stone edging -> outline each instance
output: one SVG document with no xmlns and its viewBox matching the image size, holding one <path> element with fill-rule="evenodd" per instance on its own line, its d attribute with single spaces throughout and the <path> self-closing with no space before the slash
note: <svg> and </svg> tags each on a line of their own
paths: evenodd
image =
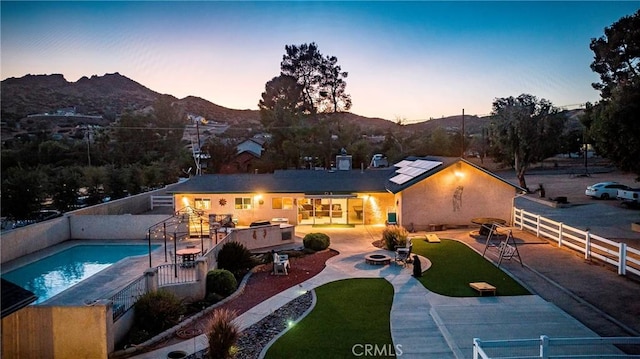
<svg viewBox="0 0 640 359">
<path fill-rule="evenodd" d="M 268 342 L 261 351 L 258 358 L 261 359 L 265 356 L 269 348 L 282 336 L 292 327 L 306 317 L 315 307 L 317 303 L 317 297 L 314 289 L 310 290 L 312 298 L 312 302 L 310 307 L 299 317 L 294 321 L 293 325 L 288 327 L 284 330 L 279 333 Z"/>
</svg>

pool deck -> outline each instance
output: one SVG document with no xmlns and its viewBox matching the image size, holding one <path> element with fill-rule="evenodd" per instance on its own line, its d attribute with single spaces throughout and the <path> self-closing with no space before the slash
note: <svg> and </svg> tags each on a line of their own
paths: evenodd
<svg viewBox="0 0 640 359">
<path fill-rule="evenodd" d="M 108 298 L 142 275 L 149 266 L 149 255 L 130 257 L 123 259 L 62 292 L 37 305 L 58 305 L 65 306 L 84 305 L 95 300 Z M 148 245 L 148 240 L 70 240 L 62 243 L 22 257 L 2 265 L 2 273 L 7 272 L 77 245 L 96 245 L 113 244 L 128 245 L 132 244 L 141 245 Z M 172 262 L 169 257 L 165 263 L 164 241 L 152 241 L 152 245 L 162 246 L 151 252 L 152 267 Z M 180 241 L 177 248 L 183 248 L 189 245 L 200 245 L 200 239 Z M 167 247 L 167 251 L 174 251 L 173 242 L 170 242 Z"/>
</svg>

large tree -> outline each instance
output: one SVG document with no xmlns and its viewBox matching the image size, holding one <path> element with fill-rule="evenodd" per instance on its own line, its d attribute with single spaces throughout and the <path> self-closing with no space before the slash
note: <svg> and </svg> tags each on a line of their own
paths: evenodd
<svg viewBox="0 0 640 359">
<path fill-rule="evenodd" d="M 492 109 L 491 138 L 491 152 L 497 161 L 514 168 L 521 187 L 527 189 L 525 173 L 531 164 L 538 162 L 558 152 L 560 145 L 560 135 L 564 126 L 565 117 L 558 114 L 559 110 L 549 101 L 545 99 L 537 99 L 534 95 L 524 94 L 517 97 L 498 98 L 494 101 Z"/>
<path fill-rule="evenodd" d="M 328 103 L 323 103 L 325 112 L 337 112 L 348 111 L 351 107 L 352 104 L 350 95 L 345 92 L 346 88 L 346 82 L 345 80 L 348 75 L 348 72 L 342 71 L 341 66 L 337 65 L 337 58 L 334 56 L 326 56 L 322 65 L 322 70 L 323 74 L 322 78 L 320 94 L 322 98 L 328 100 Z"/>
<path fill-rule="evenodd" d="M 334 56 L 323 56 L 320 52 L 317 45 L 313 42 L 309 44 L 291 45 L 285 45 L 285 54 L 281 63 L 281 74 L 295 78 L 297 83 L 302 86 L 304 106 L 307 113 L 347 111 L 351 106 L 351 97 L 345 92 L 346 84 L 345 79 L 349 74 L 337 65 L 338 59 Z"/>
<path fill-rule="evenodd" d="M 635 14 L 623 17 L 609 27 L 604 28 L 604 36 L 591 40 L 590 48 L 594 53 L 594 60 L 590 68 L 599 74 L 600 82 L 592 84 L 594 88 L 600 91 L 602 100 L 593 106 L 588 106 L 585 115 L 581 119 L 588 130 L 589 136 L 600 153 L 614 162 L 620 169 L 633 172 L 640 177 L 640 109 L 640 9 Z"/>
<path fill-rule="evenodd" d="M 265 157 L 273 160 L 275 168 L 283 168 L 299 165 L 299 155 L 295 155 L 302 141 L 297 141 L 302 123 L 302 117 L 306 109 L 305 96 L 302 85 L 298 83 L 294 77 L 287 75 L 280 75 L 267 82 L 265 89 L 258 104 L 260 111 L 261 122 L 267 132 L 272 136 L 268 146 L 268 152 Z"/>
</svg>

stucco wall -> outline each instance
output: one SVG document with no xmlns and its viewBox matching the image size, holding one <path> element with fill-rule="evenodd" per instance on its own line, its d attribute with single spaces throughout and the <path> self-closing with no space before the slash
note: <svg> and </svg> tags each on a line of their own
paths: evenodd
<svg viewBox="0 0 640 359">
<path fill-rule="evenodd" d="M 65 216 L 15 229 L 3 232 L 0 238 L 0 252 L 1 264 L 42 249 L 62 243 L 70 238 L 69 217 Z"/>
<path fill-rule="evenodd" d="M 107 334 L 111 325 L 110 320 L 112 314 L 110 306 L 105 303 L 92 306 L 69 307 L 29 306 L 2 319 L 2 358 L 106 358 L 114 348 L 113 340 Z"/>
<path fill-rule="evenodd" d="M 122 216 L 118 215 L 144 213 L 150 210 L 150 196 L 163 194 L 176 184 L 161 189 L 69 212 L 61 217 L 2 232 L 0 239 L 0 264 L 71 239 L 140 239 L 145 238 L 145 234 L 139 235 L 152 225 L 163 220 L 156 216 Z M 133 218 L 135 221 L 126 221 L 126 218 Z M 92 218 L 81 218 L 85 216 L 95 216 Z M 110 215 L 117 215 L 110 219 Z M 140 229 L 145 226 L 144 230 Z"/>
<path fill-rule="evenodd" d="M 271 225 L 248 228 L 237 228 L 231 231 L 230 240 L 239 242 L 246 246 L 250 250 L 266 248 L 279 245 L 293 243 L 295 239 L 295 227 L 291 225 L 279 225 Z M 283 240 L 283 233 L 289 233 L 287 240 Z"/>
<path fill-rule="evenodd" d="M 70 239 L 146 239 L 148 228 L 158 223 L 171 217 L 171 215 L 92 215 L 70 216 Z"/>
<path fill-rule="evenodd" d="M 363 219 L 365 224 L 369 225 L 384 224 L 387 219 L 387 212 L 396 210 L 394 198 L 394 195 L 390 193 L 374 193 L 367 195 L 370 197 L 365 197 L 363 201 Z"/>
<path fill-rule="evenodd" d="M 401 210 L 400 220 L 402 225 L 409 229 L 412 225 L 415 230 L 425 230 L 429 228 L 429 224 L 470 225 L 473 218 L 480 217 L 495 217 L 509 221 L 514 196 L 517 194 L 515 188 L 473 167 L 461 162 L 459 167 L 455 165 L 451 166 L 408 188 L 396 196 Z"/>
</svg>

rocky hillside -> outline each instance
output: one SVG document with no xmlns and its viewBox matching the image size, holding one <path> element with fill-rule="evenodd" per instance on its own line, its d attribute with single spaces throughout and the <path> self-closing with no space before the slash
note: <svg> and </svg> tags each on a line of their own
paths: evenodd
<svg viewBox="0 0 640 359">
<path fill-rule="evenodd" d="M 3 139 L 21 131 L 31 131 L 26 128 L 16 129 L 15 124 L 29 115 L 55 112 L 61 109 L 75 108 L 76 113 L 92 116 L 102 116 L 107 123 L 114 120 L 120 114 L 126 111 L 141 110 L 153 105 L 160 94 L 118 73 L 99 76 L 84 77 L 75 82 L 68 82 L 61 74 L 45 75 L 27 75 L 20 78 L 9 78 L 1 82 L 1 114 Z M 228 124 L 232 128 L 242 129 L 253 128 L 260 128 L 259 114 L 258 110 L 238 110 L 226 108 L 195 96 L 189 96 L 182 99 L 178 99 L 169 94 L 186 112 L 202 116 L 209 120 Z M 350 113 L 340 113 L 329 116 L 338 117 L 341 121 L 357 124 L 368 133 L 382 134 L 389 130 L 411 133 L 433 130 L 439 126 L 450 132 L 459 131 L 462 125 L 461 115 L 453 116 L 400 126 L 394 122 L 378 118 L 369 118 Z M 470 134 L 479 133 L 481 128 L 488 125 L 489 118 L 466 115 L 465 120 L 465 133 Z M 46 121 L 60 121 L 68 123 L 70 119 L 58 116 L 47 116 Z"/>
<path fill-rule="evenodd" d="M 29 75 L 19 78 L 9 78 L 1 82 L 1 113 L 3 125 L 3 134 L 7 134 L 7 126 L 33 114 L 55 113 L 62 109 L 74 108 L 76 113 L 92 116 L 102 116 L 111 122 L 120 114 L 126 111 L 142 110 L 152 105 L 160 94 L 118 73 L 101 76 L 84 77 L 75 82 L 68 82 L 61 74 L 45 75 Z M 180 99 L 167 94 L 187 112 L 202 116 L 209 120 L 225 123 L 234 128 L 255 128 L 260 126 L 258 110 L 238 110 L 226 108 L 195 96 L 190 96 Z M 356 122 L 364 128 L 385 130 L 398 126 L 392 122 L 377 118 L 368 118 L 349 113 L 337 114 L 343 121 Z M 49 116 L 48 121 L 61 121 L 60 116 Z"/>
</svg>

